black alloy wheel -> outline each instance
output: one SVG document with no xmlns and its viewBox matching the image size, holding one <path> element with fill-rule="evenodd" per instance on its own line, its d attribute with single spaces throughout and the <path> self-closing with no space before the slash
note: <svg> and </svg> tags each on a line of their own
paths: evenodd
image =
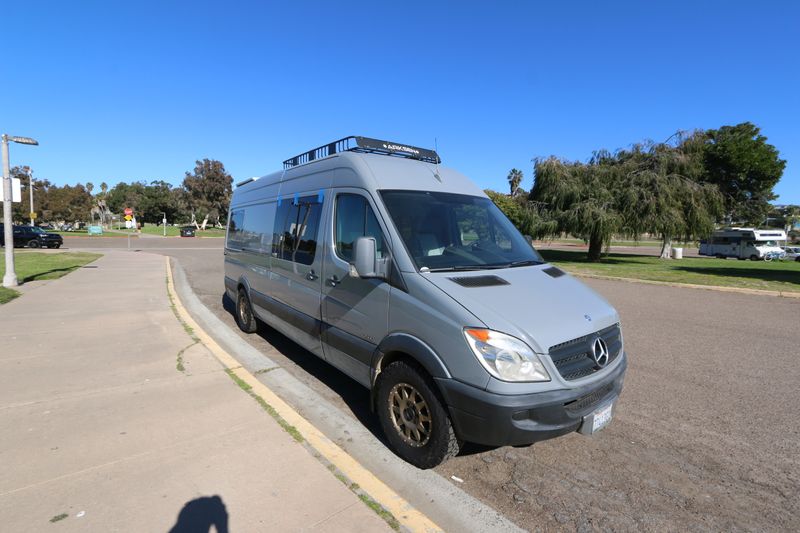
<svg viewBox="0 0 800 533">
<path fill-rule="evenodd" d="M 377 386 L 377 410 L 382 429 L 391 447 L 396 454 L 408 462 L 422 469 L 432 468 L 458 454 L 462 443 L 456 436 L 447 410 L 435 390 L 435 386 L 430 378 L 423 370 L 403 361 L 396 361 L 381 372 Z"/>
<path fill-rule="evenodd" d="M 236 304 L 235 318 L 238 326 L 243 331 L 247 333 L 253 333 L 257 331 L 257 324 L 248 295 L 244 288 L 239 288 Z"/>
</svg>

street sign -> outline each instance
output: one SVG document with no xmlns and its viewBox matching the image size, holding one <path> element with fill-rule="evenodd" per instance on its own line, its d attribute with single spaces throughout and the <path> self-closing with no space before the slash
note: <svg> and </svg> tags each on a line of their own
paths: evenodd
<svg viewBox="0 0 800 533">
<path fill-rule="evenodd" d="M 19 178 L 12 178 L 12 202 L 17 203 L 21 202 L 21 182 Z"/>
<path fill-rule="evenodd" d="M 33 212 L 29 213 L 29 218 L 31 219 L 35 219 L 37 218 L 37 214 L 36 212 Z"/>
<path fill-rule="evenodd" d="M 128 214 L 127 213 L 124 217 L 125 220 L 127 221 L 131 221 L 132 219 L 132 215 Z"/>
<path fill-rule="evenodd" d="M 124 214 L 127 216 L 131 216 L 133 214 L 133 210 L 130 208 L 125 208 L 124 210 Z M 126 220 L 131 220 L 129 219 L 128 219 Z"/>
</svg>

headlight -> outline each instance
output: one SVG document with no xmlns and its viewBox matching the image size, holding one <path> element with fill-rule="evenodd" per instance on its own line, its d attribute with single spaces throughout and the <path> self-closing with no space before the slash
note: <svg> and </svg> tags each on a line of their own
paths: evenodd
<svg viewBox="0 0 800 533">
<path fill-rule="evenodd" d="M 503 381 L 522 382 L 550 381 L 550 376 L 536 355 L 523 341 L 502 333 L 486 329 L 470 329 L 464 329 L 466 340 L 482 365 L 495 377 Z"/>
</svg>

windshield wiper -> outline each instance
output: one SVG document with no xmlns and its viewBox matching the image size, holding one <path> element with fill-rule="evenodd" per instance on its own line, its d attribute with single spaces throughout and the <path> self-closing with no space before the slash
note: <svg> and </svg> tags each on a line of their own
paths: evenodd
<svg viewBox="0 0 800 533">
<path fill-rule="evenodd" d="M 469 271 L 482 270 L 487 267 L 480 265 L 459 265 L 457 266 L 444 267 L 434 268 L 428 268 L 428 272 L 436 272 L 459 271 Z"/>
</svg>

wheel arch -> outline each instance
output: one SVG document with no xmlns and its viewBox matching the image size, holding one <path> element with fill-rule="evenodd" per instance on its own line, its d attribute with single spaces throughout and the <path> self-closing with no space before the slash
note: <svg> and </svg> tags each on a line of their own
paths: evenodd
<svg viewBox="0 0 800 533">
<path fill-rule="evenodd" d="M 448 378 L 452 377 L 447 367 L 437 353 L 423 341 L 412 335 L 405 333 L 395 333 L 384 338 L 374 351 L 371 362 L 370 406 L 374 411 L 375 405 L 376 385 L 382 370 L 392 363 L 402 360 L 409 362 L 425 371 L 431 378 Z M 435 381 L 432 380 L 436 388 Z"/>
</svg>

